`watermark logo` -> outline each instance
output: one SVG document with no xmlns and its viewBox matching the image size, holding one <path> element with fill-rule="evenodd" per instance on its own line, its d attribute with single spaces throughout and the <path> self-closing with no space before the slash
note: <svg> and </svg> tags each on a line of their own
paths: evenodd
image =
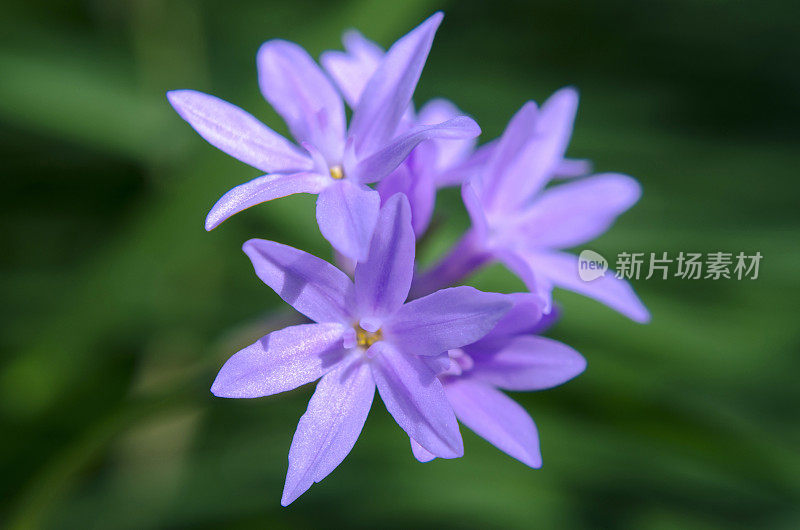
<svg viewBox="0 0 800 530">
<path fill-rule="evenodd" d="M 759 251 L 751 254 L 718 251 L 705 253 L 680 251 L 676 254 L 665 252 L 656 253 L 632 252 L 622 252 L 617 255 L 614 270 L 609 271 L 609 267 L 605 258 L 596 252 L 589 250 L 582 250 L 578 258 L 578 274 L 581 280 L 589 282 L 604 276 L 607 271 L 619 279 L 648 280 L 655 278 L 666 280 L 670 278 L 697 280 L 731 280 L 758 279 L 760 263 L 763 257 Z"/>
<path fill-rule="evenodd" d="M 591 250 L 582 250 L 578 259 L 578 273 L 581 280 L 588 282 L 592 281 L 603 276 L 608 269 L 608 263 L 606 259 L 598 253 Z"/>
</svg>

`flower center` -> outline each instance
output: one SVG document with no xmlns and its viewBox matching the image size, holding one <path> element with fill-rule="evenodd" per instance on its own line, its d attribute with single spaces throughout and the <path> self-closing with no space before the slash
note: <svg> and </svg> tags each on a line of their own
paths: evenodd
<svg viewBox="0 0 800 530">
<path fill-rule="evenodd" d="M 330 173 L 331 177 L 335 180 L 340 180 L 344 178 L 344 174 L 343 169 L 341 165 L 337 165 L 330 167 Z"/>
<path fill-rule="evenodd" d="M 361 326 L 355 325 L 356 335 L 356 341 L 358 346 L 364 348 L 369 348 L 373 344 L 383 339 L 382 333 L 380 329 L 374 332 L 369 332 L 360 327 Z"/>
</svg>

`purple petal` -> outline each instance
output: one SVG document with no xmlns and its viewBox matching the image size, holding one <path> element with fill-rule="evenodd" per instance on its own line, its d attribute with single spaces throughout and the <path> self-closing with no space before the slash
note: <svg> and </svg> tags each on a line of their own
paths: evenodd
<svg viewBox="0 0 800 530">
<path fill-rule="evenodd" d="M 333 79 L 350 107 L 355 108 L 367 83 L 377 69 L 385 52 L 375 43 L 366 38 L 356 30 L 350 30 L 344 34 L 343 41 L 346 52 L 336 51 L 327 51 L 322 54 L 320 61 L 324 68 Z"/>
<path fill-rule="evenodd" d="M 571 87 L 565 87 L 552 94 L 542 105 L 537 129 L 546 133 L 550 143 L 554 161 L 554 165 L 549 169 L 556 170 L 563 168 L 564 156 L 570 141 L 579 102 L 578 91 Z"/>
<path fill-rule="evenodd" d="M 464 163 L 474 151 L 476 142 L 474 137 L 461 140 L 442 140 L 436 139 L 423 143 L 419 148 L 431 152 L 431 156 L 426 157 L 426 165 L 430 166 L 434 173 L 438 174 Z M 425 104 L 418 112 L 417 123 L 423 125 L 430 125 L 444 122 L 464 114 L 450 101 L 443 99 L 434 99 Z"/>
<path fill-rule="evenodd" d="M 487 264 L 494 257 L 485 248 L 485 236 L 473 227 L 466 232 L 462 237 L 447 253 L 438 263 L 420 274 L 416 275 L 412 284 L 410 298 L 419 298 L 430 294 L 450 285 L 460 283 L 467 277 Z"/>
<path fill-rule="evenodd" d="M 410 302 L 401 307 L 384 328 L 384 336 L 404 351 L 413 354 L 426 356 L 439 354 L 445 351 L 473 343 L 488 333 L 513 305 L 506 296 L 495 293 L 485 293 L 470 287 L 462 286 L 442 290 Z"/>
<path fill-rule="evenodd" d="M 366 260 L 372 235 L 377 220 L 380 207 L 380 197 L 378 192 L 364 185 L 355 183 L 348 179 L 344 179 L 335 182 L 322 191 L 318 196 L 316 215 L 321 233 L 333 246 L 338 251 L 345 256 L 356 261 Z"/>
<path fill-rule="evenodd" d="M 577 351 L 562 343 L 548 338 L 535 336 L 521 336 L 516 338 L 502 349 L 490 355 L 471 355 L 474 365 L 470 375 L 494 386 L 513 391 L 530 391 L 546 389 L 562 384 L 583 372 L 586 366 L 586 361 Z"/>
<path fill-rule="evenodd" d="M 424 448 L 412 438 L 409 438 L 412 450 L 412 453 L 416 459 L 420 462 L 425 463 L 433 460 L 437 457 L 431 453 Z"/>
<path fill-rule="evenodd" d="M 381 319 L 395 312 L 407 298 L 414 270 L 415 240 L 411 224 L 411 213 L 408 201 L 403 194 L 395 194 L 381 209 L 370 245 L 367 261 L 358 262 L 355 269 L 355 286 L 359 309 L 359 313 L 362 318 Z"/>
<path fill-rule="evenodd" d="M 442 98 L 437 98 L 429 101 L 420 108 L 417 117 L 418 124 L 433 124 L 443 122 L 463 114 L 453 102 Z"/>
<path fill-rule="evenodd" d="M 167 92 L 167 99 L 181 117 L 189 123 L 206 141 L 226 153 L 241 161 L 265 172 L 295 172 L 307 170 L 312 167 L 311 160 L 299 149 L 251 115 L 238 107 L 216 97 L 192 90 L 174 90 Z"/>
<path fill-rule="evenodd" d="M 441 354 L 430 356 L 423 356 L 419 357 L 432 371 L 438 375 L 440 375 L 450 369 L 452 363 L 449 352 L 442 352 Z"/>
<path fill-rule="evenodd" d="M 354 297 L 352 283 L 347 276 L 332 265 L 323 260 L 305 252 L 286 245 L 259 239 L 252 239 L 244 244 L 243 249 L 250 259 L 259 278 L 276 292 L 281 298 L 307 317 L 317 322 L 350 322 L 350 305 Z"/>
<path fill-rule="evenodd" d="M 325 74 L 303 48 L 293 43 L 281 40 L 271 40 L 264 43 L 258 51 L 257 60 L 260 88 L 265 98 L 285 120 L 294 137 L 300 142 L 308 142 L 320 150 L 330 164 L 340 163 L 344 148 L 345 126 L 344 104 L 336 89 Z"/>
<path fill-rule="evenodd" d="M 542 302 L 540 297 L 529 293 L 514 293 L 508 296 L 513 302 L 513 307 L 498 323 L 492 331 L 491 335 L 505 335 L 509 336 L 529 333 L 538 325 L 542 315 Z"/>
<path fill-rule="evenodd" d="M 463 183 L 461 190 L 462 199 L 471 221 L 472 226 L 473 238 L 483 243 L 489 233 L 489 222 L 486 216 L 484 207 L 478 192 L 478 184 L 475 179 L 471 179 Z"/>
<path fill-rule="evenodd" d="M 479 146 L 465 161 L 443 171 L 436 176 L 437 187 L 443 187 L 459 185 L 473 178 L 477 179 L 484 175 L 488 162 L 491 157 L 493 152 L 497 145 L 497 140 Z"/>
<path fill-rule="evenodd" d="M 412 173 L 408 160 L 380 182 L 378 188 L 383 203 L 397 193 L 402 193 L 408 198 L 411 209 L 412 226 L 415 234 L 418 238 L 424 233 L 428 226 L 433 213 L 436 192 L 433 179 L 428 171 Z M 416 160 L 419 147 L 411 153 L 409 160 Z"/>
<path fill-rule="evenodd" d="M 289 465 L 281 504 L 286 507 L 308 489 L 313 483 L 321 481 L 337 467 L 350 452 L 359 436 L 372 404 L 375 388 L 370 369 L 360 358 L 351 363 L 344 363 L 323 377 L 318 384 L 305 413 L 300 420 L 289 451 Z"/>
<path fill-rule="evenodd" d="M 536 274 L 544 277 L 557 287 L 573 291 L 596 300 L 619 312 L 636 322 L 645 323 L 650 320 L 650 314 L 627 281 L 615 277 L 613 271 L 609 270 L 602 276 L 592 281 L 582 281 L 578 275 L 578 256 L 560 252 L 548 251 L 542 252 L 527 252 L 523 254 Z"/>
<path fill-rule="evenodd" d="M 541 335 L 547 332 L 561 317 L 561 311 L 560 307 L 553 305 L 548 312 L 544 313 L 539 321 L 530 332 L 532 334 Z"/>
<path fill-rule="evenodd" d="M 494 142 L 481 179 L 477 183 L 476 190 L 487 207 L 502 209 L 502 205 L 498 203 L 498 196 L 503 188 L 512 188 L 515 184 L 513 180 L 514 175 L 512 171 L 514 163 L 527 146 L 534 133 L 539 112 L 535 102 L 529 101 L 522 106 L 511 119 L 499 140 Z"/>
<path fill-rule="evenodd" d="M 550 188 L 542 193 L 516 225 L 515 230 L 521 242 L 536 247 L 566 248 L 582 244 L 604 233 L 613 223 L 618 216 L 636 203 L 641 195 L 641 187 L 635 180 L 627 176 L 618 174 L 602 174 Z"/>
<path fill-rule="evenodd" d="M 578 102 L 577 92 L 569 87 L 558 91 L 545 102 L 533 121 L 533 127 L 528 123 L 519 123 L 519 127 L 514 127 L 512 147 L 516 148 L 513 154 L 503 153 L 498 149 L 493 160 L 493 164 L 487 171 L 495 182 L 491 203 L 487 201 L 493 211 L 499 213 L 518 208 L 531 199 L 553 176 L 564 156 L 571 133 Z M 500 160 L 501 155 L 508 157 Z M 509 125 L 507 132 L 513 127 Z M 527 126 L 527 131 L 521 128 Z"/>
<path fill-rule="evenodd" d="M 513 302 L 513 306 L 488 334 L 473 344 L 464 347 L 471 355 L 473 351 L 496 351 L 518 336 L 531 333 L 538 327 L 542 316 L 542 309 L 544 304 L 540 296 L 529 293 L 515 293 L 506 296 Z"/>
<path fill-rule="evenodd" d="M 555 92 L 541 107 L 532 140 L 525 148 L 511 170 L 508 184 L 514 183 L 503 189 L 501 202 L 507 204 L 521 205 L 539 192 L 542 188 L 554 175 L 563 160 L 571 135 L 578 104 L 578 95 L 576 90 L 568 87 Z"/>
<path fill-rule="evenodd" d="M 205 229 L 209 231 L 215 228 L 224 221 L 235 214 L 258 204 L 274 199 L 297 193 L 320 193 L 330 182 L 330 178 L 316 173 L 300 172 L 302 173 L 265 175 L 233 188 L 220 198 L 211 209 L 205 221 Z"/>
<path fill-rule="evenodd" d="M 343 357 L 345 352 L 342 346 L 342 336 L 346 327 L 340 324 L 305 324 L 285 328 L 271 333 L 232 356 L 224 365 L 217 376 L 211 388 L 211 392 L 218 397 L 235 398 L 253 398 L 266 396 L 290 390 L 317 379 L 332 369 Z"/>
<path fill-rule="evenodd" d="M 455 458 L 463 455 L 463 446 L 456 419 L 439 380 L 430 368 L 418 357 L 400 352 L 386 341 L 379 341 L 371 346 L 367 353 L 371 358 L 370 364 L 375 383 L 387 409 L 402 429 L 428 451 L 441 458 Z"/>
<path fill-rule="evenodd" d="M 395 135 L 401 120 L 409 105 L 429 52 L 436 31 L 443 17 L 442 12 L 437 12 L 409 33 L 397 41 L 387 52 L 378 68 L 364 89 L 352 118 L 349 134 L 355 141 L 355 149 L 358 156 L 363 157 L 371 154 L 392 139 Z"/>
<path fill-rule="evenodd" d="M 334 255 L 334 262 L 338 268 L 350 277 L 353 277 L 355 269 L 357 263 L 353 260 L 345 256 L 339 252 L 334 249 L 333 253 Z"/>
<path fill-rule="evenodd" d="M 400 165 L 420 142 L 434 138 L 443 139 L 457 139 L 474 138 L 480 134 L 480 128 L 474 120 L 465 116 L 460 116 L 442 123 L 434 125 L 419 126 L 398 137 L 390 143 L 367 158 L 359 161 L 354 168 L 347 172 L 354 178 L 366 183 L 379 181 Z"/>
<path fill-rule="evenodd" d="M 559 162 L 554 170 L 554 178 L 573 178 L 588 175 L 592 170 L 592 165 L 591 161 L 583 159 L 572 159 L 564 158 Z"/>
<path fill-rule="evenodd" d="M 450 379 L 444 387 L 459 420 L 469 428 L 504 452 L 533 468 L 540 468 L 542 463 L 536 426 L 526 411 L 517 403 L 501 392 L 485 384 L 467 379 Z"/>
<path fill-rule="evenodd" d="M 533 263 L 519 252 L 501 248 L 494 248 L 493 253 L 494 257 L 503 263 L 507 268 L 521 279 L 529 290 L 531 294 L 538 296 L 542 302 L 542 312 L 546 314 L 552 311 L 553 307 L 552 302 L 552 294 L 553 286 L 551 281 L 534 270 Z"/>
</svg>

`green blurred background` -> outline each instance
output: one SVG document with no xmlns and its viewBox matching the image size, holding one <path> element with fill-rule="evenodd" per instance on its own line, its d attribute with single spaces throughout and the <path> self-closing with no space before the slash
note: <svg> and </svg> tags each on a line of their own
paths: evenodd
<svg viewBox="0 0 800 530">
<path fill-rule="evenodd" d="M 451 2 L 413 1 L 134 1 L 6 0 L 0 22 L 0 155 L 3 167 L 0 248 L 0 349 L 0 526 L 10 528 L 437 527 L 678 528 L 800 528 L 800 472 L 798 402 L 800 395 L 798 156 L 800 19 L 796 2 L 694 1 Z M 313 387 L 255 401 L 217 400 L 207 391 L 221 363 L 240 346 L 295 317 L 253 273 L 239 245 L 251 236 L 276 239 L 327 257 L 330 252 L 315 226 L 312 197 L 288 198 L 240 214 L 210 234 L 203 231 L 205 212 L 225 190 L 259 174 L 204 143 L 166 104 L 166 89 L 197 88 L 238 104 L 283 133 L 286 128 L 258 93 L 254 57 L 260 42 L 275 36 L 297 41 L 314 55 L 339 45 L 340 31 L 352 26 L 386 46 L 438 8 L 447 12 L 415 98 L 418 103 L 444 94 L 476 118 L 490 140 L 525 99 L 540 100 L 567 83 L 580 87 L 582 100 L 570 155 L 594 159 L 597 171 L 623 171 L 639 178 L 645 191 L 642 201 L 590 247 L 611 258 L 621 251 L 760 251 L 764 257 L 757 281 L 636 281 L 636 288 L 653 313 L 653 323 L 642 327 L 581 296 L 557 292 L 565 317 L 549 334 L 576 347 L 589 361 L 587 373 L 558 390 L 514 396 L 531 412 L 540 430 L 545 467 L 532 471 L 465 430 L 465 458 L 420 465 L 411 456 L 407 439 L 377 399 L 360 440 L 342 466 L 286 510 L 279 505 L 290 439 Z M 455 238 L 467 221 L 455 191 L 438 197 L 439 232 L 426 252 L 428 258 Z M 483 288 L 513 290 L 521 287 L 505 270 L 492 267 L 471 282 Z"/>
</svg>

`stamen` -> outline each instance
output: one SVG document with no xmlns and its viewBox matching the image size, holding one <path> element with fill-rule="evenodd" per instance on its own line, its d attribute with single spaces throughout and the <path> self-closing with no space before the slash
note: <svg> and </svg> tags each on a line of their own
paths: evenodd
<svg viewBox="0 0 800 530">
<path fill-rule="evenodd" d="M 381 330 L 380 329 L 374 332 L 369 332 L 358 326 L 355 327 L 356 333 L 356 339 L 357 345 L 363 348 L 369 348 L 373 344 L 383 339 Z"/>
<path fill-rule="evenodd" d="M 330 174 L 332 178 L 336 180 L 340 180 L 344 178 L 344 174 L 343 169 L 341 165 L 330 166 Z"/>
</svg>

